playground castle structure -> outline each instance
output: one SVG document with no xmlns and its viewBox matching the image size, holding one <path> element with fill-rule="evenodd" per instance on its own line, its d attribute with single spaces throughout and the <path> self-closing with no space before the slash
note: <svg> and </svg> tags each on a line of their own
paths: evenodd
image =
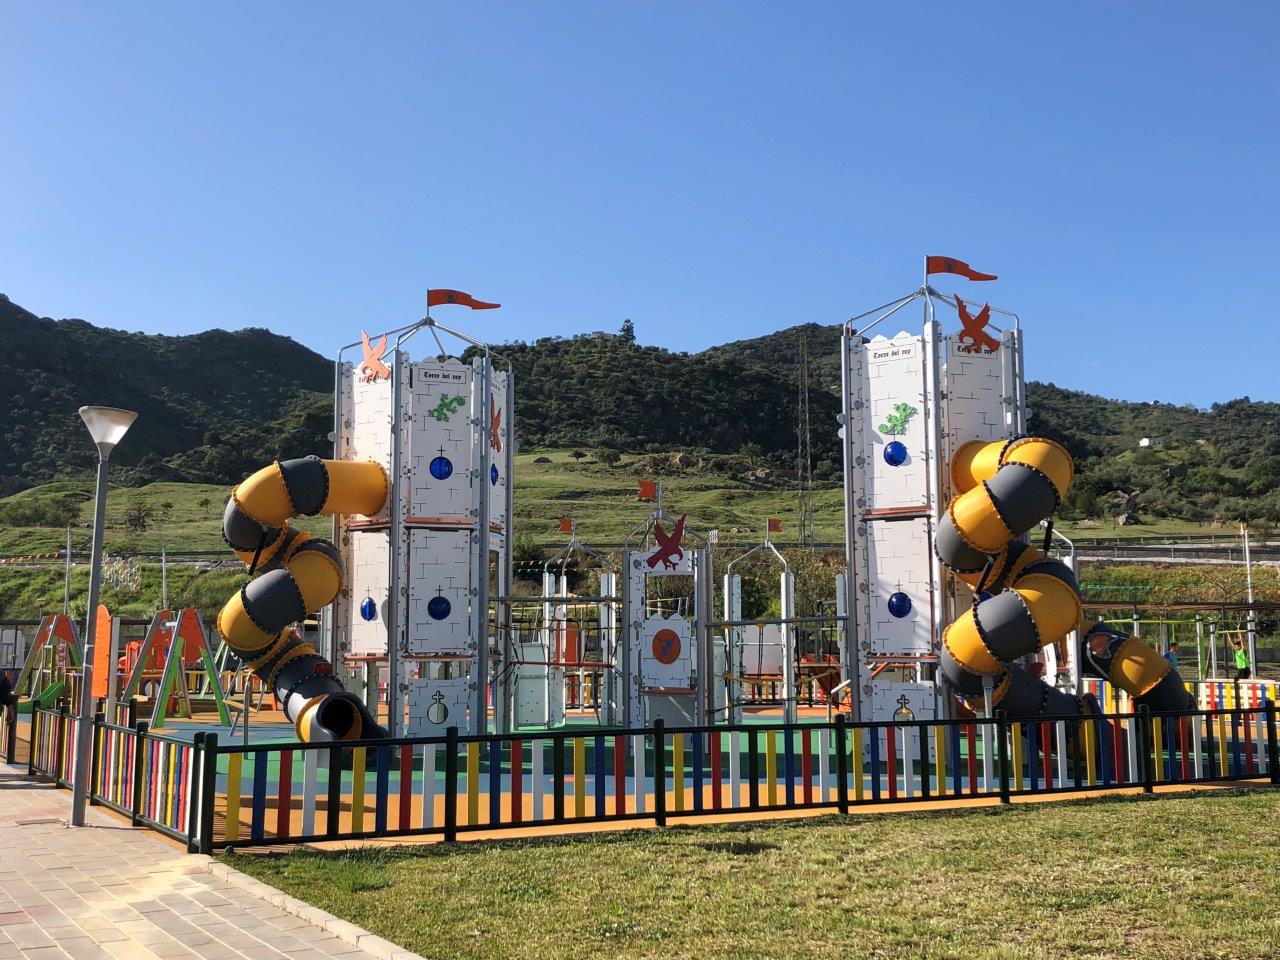
<svg viewBox="0 0 1280 960">
<path fill-rule="evenodd" d="M 329 460 L 309 457 L 266 466 L 234 490 L 224 518 L 224 537 L 256 576 L 220 612 L 217 627 L 232 649 L 274 691 L 302 740 L 355 740 L 386 735 L 419 734 L 453 725 L 481 730 L 488 707 L 490 577 L 508 583 L 511 452 L 510 374 L 495 373 L 487 345 L 430 318 L 430 305 L 465 301 L 457 291 L 433 291 L 428 297 L 428 314 L 420 322 L 383 334 L 375 347 L 367 335 L 339 351 L 335 375 L 334 457 Z M 356 685 L 347 667 L 360 661 L 386 666 L 387 730 L 380 725 L 376 701 L 369 706 L 347 687 Z M 332 540 L 312 538 L 287 526 L 291 516 L 319 513 L 334 516 Z M 404 345 L 426 329 L 440 349 L 435 358 L 410 360 Z M 294 632 L 293 623 L 322 610 L 321 650 Z M 481 353 L 469 363 L 448 355 L 440 334 Z M 359 365 L 344 358 L 357 345 L 365 351 Z M 383 359 L 390 335 L 396 337 L 389 365 Z M 377 681 L 366 690 L 376 697 Z"/>
<path fill-rule="evenodd" d="M 1096 623 L 1081 644 L 1082 613 L 1070 541 L 1052 529 L 1052 518 L 1074 475 L 1070 454 L 1052 441 L 1025 437 L 1027 412 L 1021 323 L 1016 314 L 938 291 L 930 285 L 930 273 L 953 273 L 975 280 L 995 280 L 947 258 L 929 257 L 921 288 L 852 319 L 842 331 L 841 348 L 846 567 L 840 598 L 845 616 L 845 670 L 859 693 L 854 714 L 860 719 L 935 719 L 952 715 L 955 693 L 988 716 L 995 708 L 1017 717 L 1078 714 L 1086 708 L 1084 675 L 1107 678 L 1157 710 L 1187 706 L 1177 670 L 1141 641 Z M 884 337 L 875 328 L 913 304 L 923 309 L 922 332 Z M 963 329 L 948 334 L 936 317 L 939 304 L 955 309 Z M 1045 676 L 1036 678 L 1022 665 L 1039 654 Z M 1068 547 L 1065 562 L 1048 556 L 1055 539 Z M 1044 525 L 1043 544 L 1039 549 L 1026 541 Z M 1002 329 L 991 322 L 993 312 L 1007 324 Z"/>
<path fill-rule="evenodd" d="M 797 618 L 790 569 L 768 539 L 756 549 L 781 561 L 779 618 L 742 621 L 739 581 L 730 562 L 717 620 L 713 553 L 707 539 L 664 509 L 659 486 L 648 484 L 654 510 L 629 536 L 616 566 L 602 571 L 595 594 L 572 596 L 562 569 L 547 563 L 540 597 L 513 597 L 511 554 L 514 376 L 496 368 L 489 345 L 430 316 L 431 306 L 496 307 L 457 291 L 431 291 L 423 320 L 347 345 L 337 355 L 333 459 L 305 458 L 266 466 L 234 491 L 224 519 L 225 538 L 256 576 L 217 617 L 226 643 L 276 694 L 304 740 L 441 734 L 451 726 L 472 734 L 565 723 L 567 703 L 588 706 L 605 726 L 690 725 L 738 720 L 763 669 L 747 669 L 748 631 L 757 630 L 757 652 L 775 646 L 782 715 L 797 719 L 798 632 L 819 619 L 835 641 L 804 660 L 822 666 L 823 693 L 860 720 L 940 719 L 965 709 L 1022 716 L 1079 714 L 1088 708 L 1085 674 L 1105 678 L 1155 709 L 1181 709 L 1181 681 L 1167 662 L 1139 640 L 1097 624 L 1079 641 L 1082 611 L 1070 561 L 1051 558 L 1053 516 L 1074 472 L 1068 453 L 1051 441 L 1027 438 L 1021 326 L 1016 315 L 936 291 L 928 272 L 955 272 L 931 257 L 922 287 L 846 323 L 841 346 L 846 571 L 837 581 L 830 617 Z M 885 337 L 875 329 L 914 303 L 923 307 L 923 331 Z M 290 517 L 316 512 L 334 516 L 331 542 L 289 528 Z M 692 587 L 673 605 L 654 592 L 660 577 L 691 578 Z M 321 642 L 314 647 L 291 626 L 315 611 L 321 616 Z M 963 329 L 948 334 L 935 315 L 939 304 L 955 309 Z M 419 336 L 437 347 L 432 356 L 412 358 L 405 347 Z M 1036 655 L 1048 669 L 1041 679 L 1024 666 Z M 574 535 L 565 556 L 585 551 Z M 359 364 L 345 357 L 355 346 L 364 349 Z M 1045 525 L 1042 547 L 1026 542 Z"/>
</svg>

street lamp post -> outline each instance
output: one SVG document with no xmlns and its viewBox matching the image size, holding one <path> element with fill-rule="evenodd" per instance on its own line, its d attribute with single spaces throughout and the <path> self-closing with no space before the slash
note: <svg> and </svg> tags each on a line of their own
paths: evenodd
<svg viewBox="0 0 1280 960">
<path fill-rule="evenodd" d="M 78 716 L 71 819 L 71 826 L 84 826 L 88 794 L 92 753 L 92 719 L 93 715 L 92 676 L 97 623 L 96 610 L 100 590 L 102 544 L 107 486 L 107 471 L 110 454 L 127 432 L 137 416 L 136 412 L 111 407 L 83 406 L 78 410 L 99 452 L 90 567 L 86 637 L 82 657 L 82 678 Z"/>
</svg>

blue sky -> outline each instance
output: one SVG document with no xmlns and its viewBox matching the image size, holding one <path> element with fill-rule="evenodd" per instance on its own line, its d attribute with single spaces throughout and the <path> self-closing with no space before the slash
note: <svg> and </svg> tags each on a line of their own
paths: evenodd
<svg viewBox="0 0 1280 960">
<path fill-rule="evenodd" d="M 327 353 L 365 328 L 399 325 L 420 316 L 426 287 L 457 287 L 506 304 L 502 311 L 449 316 L 492 341 L 614 328 L 630 316 L 642 341 L 690 351 L 808 321 L 833 323 L 917 286 L 924 252 L 947 254 L 1002 276 L 971 291 L 1023 315 L 1030 376 L 1111 396 L 1204 404 L 1241 395 L 1280 401 L 1276 326 L 1280 76 L 1272 44 L 1279 19 L 1271 4 L 917 4 L 587 3 L 9 5 L 0 16 L 0 218 L 0 291 L 38 313 L 157 333 L 264 325 Z"/>
</svg>

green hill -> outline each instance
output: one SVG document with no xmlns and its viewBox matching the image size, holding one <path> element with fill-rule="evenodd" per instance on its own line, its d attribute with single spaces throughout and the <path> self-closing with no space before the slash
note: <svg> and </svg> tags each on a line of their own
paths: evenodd
<svg viewBox="0 0 1280 960">
<path fill-rule="evenodd" d="M 78 319 L 57 321 L 39 317 L 0 295 L 0 408 L 6 412 L 0 427 L 0 493 L 9 493 L 59 477 L 84 475 L 96 458 L 76 410 L 86 402 L 126 407 L 140 412 L 138 422 L 113 458 L 117 478 L 130 484 L 164 480 L 226 482 L 281 454 L 313 449 L 331 428 L 332 368 L 328 361 L 294 341 L 264 329 L 213 330 L 191 336 L 170 337 L 103 329 Z"/>
<path fill-rule="evenodd" d="M 681 450 L 691 452 L 734 453 L 752 444 L 779 466 L 795 467 L 798 385 L 794 372 L 781 373 L 712 352 L 690 355 L 637 344 L 624 336 L 587 336 L 502 345 L 496 351 L 514 367 L 517 387 L 516 421 L 519 440 L 524 447 L 605 447 L 630 452 Z M 839 455 L 834 421 L 839 409 L 838 396 L 812 382 L 810 398 L 814 460 L 820 475 L 835 477 Z"/>
<path fill-rule="evenodd" d="M 1029 382 L 1028 386 L 1029 432 L 1061 441 L 1077 460 L 1077 478 L 1062 512 L 1067 519 L 1107 518 L 1123 512 L 1134 512 L 1140 519 L 1184 521 L 1198 524 L 1231 522 L 1244 517 L 1259 524 L 1280 523 L 1280 404 L 1240 399 L 1215 404 L 1206 410 L 1192 406 L 1115 400 L 1059 387 L 1052 383 Z M 808 324 L 754 339 L 713 347 L 702 355 L 770 370 L 782 377 L 794 378 L 800 337 L 808 339 L 812 375 L 830 389 L 839 389 L 839 326 Z M 1140 448 L 1142 438 L 1155 438 L 1158 447 Z"/>
<path fill-rule="evenodd" d="M 162 483 L 232 484 L 269 460 L 326 450 L 331 423 L 331 362 L 288 338 L 259 329 L 170 337 L 101 329 L 81 320 L 51 321 L 0 297 L 0 336 L 9 347 L 0 357 L 0 401 L 9 414 L 0 421 L 0 495 L 56 480 L 84 481 L 93 455 L 75 410 L 87 400 L 137 408 L 141 418 L 116 456 L 113 478 L 128 486 Z M 517 434 L 523 451 L 584 449 L 635 455 L 679 451 L 704 464 L 706 480 L 727 499 L 754 495 L 749 485 L 736 492 L 745 468 L 734 456 L 771 473 L 765 487 L 789 495 L 795 463 L 798 353 L 801 339 L 808 341 L 814 473 L 822 489 L 840 478 L 836 430 L 839 326 L 807 324 L 689 354 L 636 344 L 629 332 L 511 343 L 494 348 L 517 374 Z M 1067 519 L 1107 518 L 1125 510 L 1162 523 L 1280 521 L 1280 404 L 1234 400 L 1208 408 L 1111 400 L 1042 383 L 1028 384 L 1032 431 L 1058 439 L 1076 455 L 1080 475 L 1062 512 Z M 45 487 L 38 496 L 0 500 L 0 549 L 21 549 L 19 531 L 55 530 L 80 513 L 75 489 Z M 1159 439 L 1160 448 L 1139 448 L 1143 436 Z M 590 501 L 589 484 L 578 496 Z"/>
</svg>

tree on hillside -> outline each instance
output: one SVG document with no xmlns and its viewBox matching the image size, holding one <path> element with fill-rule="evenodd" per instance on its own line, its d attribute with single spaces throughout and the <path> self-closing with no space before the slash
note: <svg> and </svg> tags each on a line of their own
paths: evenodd
<svg viewBox="0 0 1280 960">
<path fill-rule="evenodd" d="M 127 506 L 123 516 L 123 522 L 127 530 L 135 534 L 145 532 L 155 513 L 154 508 L 140 500 L 134 500 Z"/>
<path fill-rule="evenodd" d="M 621 339 L 628 343 L 635 343 L 636 339 L 635 328 L 632 319 L 628 318 L 623 321 L 620 330 L 620 335 Z"/>
<path fill-rule="evenodd" d="M 621 454 L 617 449 L 605 448 L 600 448 L 596 453 L 596 460 L 603 465 L 609 467 L 615 466 L 621 459 Z"/>
<path fill-rule="evenodd" d="M 198 502 L 198 506 L 203 510 L 207 512 L 212 504 L 211 498 L 206 496 L 201 498 Z"/>
<path fill-rule="evenodd" d="M 580 449 L 574 449 L 571 454 L 574 460 L 579 462 L 587 456 L 586 452 Z"/>
</svg>

